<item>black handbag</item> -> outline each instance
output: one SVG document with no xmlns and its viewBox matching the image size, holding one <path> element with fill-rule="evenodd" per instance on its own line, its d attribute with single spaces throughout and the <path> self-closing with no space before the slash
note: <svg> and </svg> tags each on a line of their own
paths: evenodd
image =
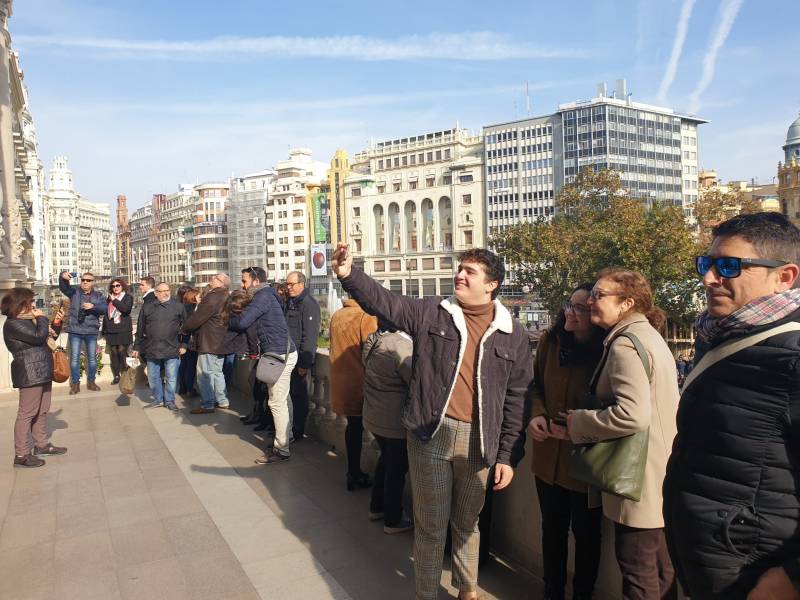
<svg viewBox="0 0 800 600">
<path fill-rule="evenodd" d="M 589 444 L 575 444 L 571 451 L 569 466 L 569 476 L 604 492 L 639 502 L 641 498 L 649 441 L 649 429 L 630 435 Z M 604 408 L 595 396 L 598 378 L 605 365 L 609 351 L 607 351 L 596 371 L 590 386 L 590 391 L 581 408 L 597 410 Z M 650 381 L 652 377 L 650 361 L 644 348 L 636 335 L 629 332 L 622 332 L 617 336 L 629 339 L 636 349 Z"/>
</svg>

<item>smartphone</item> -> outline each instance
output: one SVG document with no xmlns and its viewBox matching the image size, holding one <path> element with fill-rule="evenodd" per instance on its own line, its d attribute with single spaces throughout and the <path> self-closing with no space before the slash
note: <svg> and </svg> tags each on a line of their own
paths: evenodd
<svg viewBox="0 0 800 600">
<path fill-rule="evenodd" d="M 567 427 L 567 423 L 565 418 L 558 416 L 560 417 L 553 417 L 550 419 L 553 424 L 563 427 Z"/>
</svg>

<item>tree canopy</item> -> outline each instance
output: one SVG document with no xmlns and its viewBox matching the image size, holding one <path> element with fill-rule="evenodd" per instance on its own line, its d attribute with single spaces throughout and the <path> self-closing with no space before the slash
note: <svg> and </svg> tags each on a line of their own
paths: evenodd
<svg viewBox="0 0 800 600">
<path fill-rule="evenodd" d="M 529 286 L 551 313 L 555 314 L 571 290 L 583 282 L 594 281 L 598 272 L 607 267 L 617 266 L 639 271 L 650 281 L 658 305 L 676 322 L 687 322 L 693 319 L 698 310 L 699 281 L 694 271 L 694 257 L 698 252 L 697 242 L 679 207 L 657 204 L 650 205 L 627 194 L 616 171 L 604 170 L 596 172 L 589 168 L 581 170 L 574 182 L 564 186 L 556 199 L 557 213 L 549 220 L 541 217 L 536 222 L 516 224 L 492 236 L 490 242 L 509 265 L 516 283 Z"/>
<path fill-rule="evenodd" d="M 725 220 L 738 214 L 746 214 L 758 212 L 762 210 L 760 203 L 751 197 L 745 196 L 742 192 L 730 191 L 725 192 L 718 188 L 702 189 L 694 206 L 694 216 L 697 222 L 698 230 L 698 240 L 700 247 L 704 249 L 711 245 L 712 237 L 711 232 L 714 226 Z"/>
</svg>

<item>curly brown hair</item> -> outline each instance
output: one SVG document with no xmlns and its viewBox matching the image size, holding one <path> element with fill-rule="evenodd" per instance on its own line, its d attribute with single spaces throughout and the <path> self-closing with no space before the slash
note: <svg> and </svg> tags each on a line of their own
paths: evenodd
<svg viewBox="0 0 800 600">
<path fill-rule="evenodd" d="M 230 294 L 226 300 L 222 310 L 221 315 L 225 323 L 229 322 L 231 316 L 238 315 L 242 313 L 247 305 L 251 302 L 252 297 L 247 291 L 241 290 L 235 290 Z"/>
<path fill-rule="evenodd" d="M 0 313 L 8 317 L 14 318 L 21 314 L 29 311 L 35 295 L 31 289 L 22 287 L 17 287 L 8 291 L 2 298 L 0 302 Z"/>
<path fill-rule="evenodd" d="M 128 293 L 128 286 L 125 280 L 121 278 L 113 278 L 109 283 L 108 287 L 108 291 L 109 295 L 114 295 L 113 286 L 116 282 L 117 283 L 121 284 L 122 290 L 123 292 Z"/>
<path fill-rule="evenodd" d="M 666 322 L 666 312 L 654 305 L 652 289 L 647 279 L 640 272 L 617 267 L 610 267 L 602 270 L 598 275 L 598 279 L 604 278 L 613 281 L 618 285 L 623 296 L 634 300 L 633 311 L 643 314 L 655 329 L 660 330 Z"/>
</svg>

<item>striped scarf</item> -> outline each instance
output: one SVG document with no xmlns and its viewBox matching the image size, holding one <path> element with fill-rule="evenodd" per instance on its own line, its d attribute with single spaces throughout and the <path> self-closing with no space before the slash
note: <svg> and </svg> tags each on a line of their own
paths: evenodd
<svg viewBox="0 0 800 600">
<path fill-rule="evenodd" d="M 755 300 L 726 316 L 717 318 L 710 316 L 707 310 L 700 314 L 696 323 L 696 329 L 699 336 L 706 342 L 712 342 L 721 334 L 745 333 L 757 327 L 771 324 L 787 317 L 800 308 L 800 289 L 792 289 L 785 292 L 765 296 Z"/>
</svg>

